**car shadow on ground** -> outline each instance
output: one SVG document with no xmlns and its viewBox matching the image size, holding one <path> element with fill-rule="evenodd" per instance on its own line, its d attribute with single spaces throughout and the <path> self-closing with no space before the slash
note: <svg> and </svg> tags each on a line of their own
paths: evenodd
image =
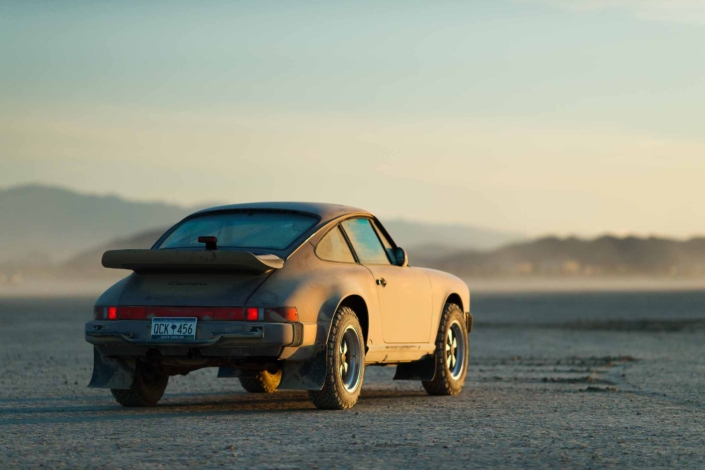
<svg viewBox="0 0 705 470">
<path fill-rule="evenodd" d="M 200 417 L 213 418 L 247 414 L 288 413 L 324 413 L 329 412 L 316 409 L 309 400 L 306 392 L 296 392 L 283 391 L 268 395 L 237 393 L 199 393 L 167 394 L 158 406 L 151 408 L 124 408 L 117 404 L 109 403 L 110 398 L 100 399 L 100 403 L 92 404 L 70 404 L 72 397 L 65 397 L 66 404 L 44 404 L 40 406 L 23 406 L 13 402 L 12 408 L 0 406 L 0 429 L 6 426 L 19 425 L 69 423 L 108 421 L 145 420 L 169 418 Z M 381 401 L 398 400 L 400 408 L 405 407 L 407 399 L 431 398 L 422 391 L 394 390 L 369 390 L 362 393 L 361 398 L 354 410 L 363 412 Z M 53 402 L 55 398 L 44 401 Z M 94 397 L 90 397 L 89 401 L 94 401 Z M 41 403 L 41 399 L 36 400 Z"/>
</svg>

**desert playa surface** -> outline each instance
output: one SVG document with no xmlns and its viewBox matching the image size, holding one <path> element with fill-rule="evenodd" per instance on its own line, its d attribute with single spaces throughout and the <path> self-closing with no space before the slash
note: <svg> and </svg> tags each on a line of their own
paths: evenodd
<svg viewBox="0 0 705 470">
<path fill-rule="evenodd" d="M 171 379 L 164 400 L 153 409 L 122 409 L 106 391 L 86 388 L 92 370 L 92 351 L 83 339 L 83 323 L 90 315 L 94 297 L 4 297 L 0 301 L 0 468 L 50 467 L 55 468 L 326 468 L 619 467 L 705 467 L 705 291 L 674 291 L 526 293 L 488 292 L 475 294 L 472 305 L 477 324 L 471 335 L 471 366 L 464 391 L 459 397 L 428 397 L 417 382 L 392 382 L 394 368 L 367 368 L 362 398 L 354 409 L 342 412 L 318 411 L 301 392 L 279 392 L 267 396 L 247 394 L 233 379 L 217 379 L 214 368 Z"/>
</svg>

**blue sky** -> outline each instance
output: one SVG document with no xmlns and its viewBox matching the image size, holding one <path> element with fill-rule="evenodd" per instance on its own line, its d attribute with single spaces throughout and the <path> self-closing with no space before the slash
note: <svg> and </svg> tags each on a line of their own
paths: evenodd
<svg viewBox="0 0 705 470">
<path fill-rule="evenodd" d="M 118 194 L 135 199 L 159 199 L 190 204 L 205 200 L 239 201 L 265 199 L 322 200 L 364 206 L 385 216 L 482 225 L 530 233 L 593 234 L 600 232 L 687 235 L 704 232 L 699 221 L 705 213 L 696 202 L 705 198 L 705 139 L 703 135 L 705 91 L 705 2 L 644 0 L 495 0 L 478 2 L 76 2 L 3 2 L 0 18 L 0 187 L 32 182 L 53 183 L 85 191 Z"/>
</svg>

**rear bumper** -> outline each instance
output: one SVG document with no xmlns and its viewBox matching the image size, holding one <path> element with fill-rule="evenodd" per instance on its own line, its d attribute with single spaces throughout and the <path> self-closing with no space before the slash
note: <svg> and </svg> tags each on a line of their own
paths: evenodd
<svg viewBox="0 0 705 470">
<path fill-rule="evenodd" d="M 158 349 L 162 356 L 186 356 L 190 350 L 197 349 L 202 357 L 250 357 L 261 356 L 278 357 L 284 347 L 295 347 L 306 345 L 311 339 L 311 335 L 306 333 L 313 327 L 315 341 L 315 324 L 310 326 L 300 323 L 280 323 L 209 321 L 197 322 L 196 340 L 151 340 L 151 320 L 132 321 L 128 320 L 108 321 L 90 321 L 85 324 L 85 340 L 96 346 L 102 355 L 111 356 L 143 356 L 151 349 Z"/>
</svg>

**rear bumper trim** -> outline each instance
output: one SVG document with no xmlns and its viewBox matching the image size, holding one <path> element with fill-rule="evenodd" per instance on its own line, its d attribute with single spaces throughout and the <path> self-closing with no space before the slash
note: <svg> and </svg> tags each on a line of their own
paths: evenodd
<svg viewBox="0 0 705 470">
<path fill-rule="evenodd" d="M 262 323 L 256 324 L 245 322 L 234 322 L 218 321 L 198 322 L 195 340 L 172 341 L 156 340 L 151 340 L 151 321 L 137 321 L 120 320 L 116 321 L 93 321 L 85 324 L 85 340 L 93 345 L 118 344 L 123 343 L 127 345 L 158 348 L 171 346 L 186 347 L 203 347 L 216 346 L 220 347 L 253 345 L 264 346 L 276 346 L 280 347 L 291 346 L 300 341 L 296 332 L 301 329 L 300 325 L 289 323 Z"/>
</svg>

